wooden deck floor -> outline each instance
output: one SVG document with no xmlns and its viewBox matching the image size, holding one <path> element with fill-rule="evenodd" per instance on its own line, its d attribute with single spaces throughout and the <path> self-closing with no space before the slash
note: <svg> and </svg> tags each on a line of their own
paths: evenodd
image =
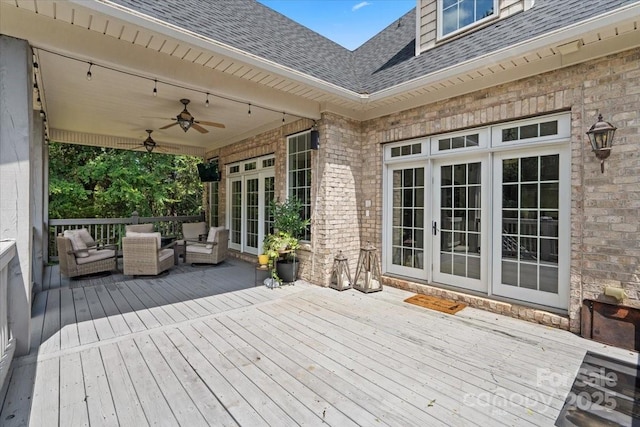
<svg viewBox="0 0 640 427">
<path fill-rule="evenodd" d="M 296 425 L 388 425 L 407 426 L 478 425 L 553 426 L 587 350 L 635 362 L 638 354 L 584 340 L 569 333 L 470 308 L 450 316 L 402 302 L 410 293 L 391 288 L 375 294 L 363 294 L 353 290 L 340 292 L 303 283 L 274 290 L 253 286 L 254 272 L 250 265 L 235 260 L 220 266 L 192 271 L 176 271 L 160 279 L 123 281 L 69 289 L 64 285 L 38 294 L 34 304 L 34 341 L 42 343 L 29 355 L 15 360 L 0 417 L 0 426 L 105 426 Z"/>
</svg>

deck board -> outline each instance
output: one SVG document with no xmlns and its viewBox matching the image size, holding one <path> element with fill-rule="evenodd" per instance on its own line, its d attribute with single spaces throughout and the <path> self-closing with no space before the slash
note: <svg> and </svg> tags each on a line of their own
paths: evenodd
<svg viewBox="0 0 640 427">
<path fill-rule="evenodd" d="M 558 330 L 469 308 L 451 316 L 402 302 L 412 294 L 393 288 L 369 295 L 352 290 L 340 292 L 303 283 L 272 289 L 254 285 L 253 265 L 233 260 L 214 267 L 191 268 L 182 264 L 161 278 L 133 278 L 116 275 L 79 284 L 64 278 L 35 296 L 32 309 L 34 346 L 30 354 L 14 361 L 0 415 L 1 425 L 104 426 L 186 425 L 255 426 L 321 425 L 338 426 L 361 425 L 492 425 L 545 426 L 554 424 L 573 381 L 552 383 L 547 376 L 574 377 L 587 350 L 637 363 L 637 353 L 609 347 Z"/>
<path fill-rule="evenodd" d="M 115 408 L 109 383 L 107 379 L 101 354 L 99 348 L 91 348 L 80 353 L 82 365 L 82 371 L 85 385 L 87 409 L 89 414 L 89 419 L 91 427 L 98 426 L 102 426 L 106 427 L 118 425 L 118 419 Z"/>
</svg>

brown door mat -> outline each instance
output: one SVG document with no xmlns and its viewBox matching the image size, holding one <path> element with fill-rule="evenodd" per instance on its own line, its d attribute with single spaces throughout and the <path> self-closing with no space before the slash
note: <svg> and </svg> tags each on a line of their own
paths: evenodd
<svg viewBox="0 0 640 427">
<path fill-rule="evenodd" d="M 403 301 L 409 303 L 448 314 L 454 314 L 468 306 L 467 305 L 457 301 L 432 296 L 417 294 Z"/>
</svg>

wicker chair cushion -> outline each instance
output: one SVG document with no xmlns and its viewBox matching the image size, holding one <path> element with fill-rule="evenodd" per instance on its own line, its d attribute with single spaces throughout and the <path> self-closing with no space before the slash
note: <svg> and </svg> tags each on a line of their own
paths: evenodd
<svg viewBox="0 0 640 427">
<path fill-rule="evenodd" d="M 126 231 L 126 237 L 155 237 L 157 240 L 157 248 L 160 249 L 162 240 L 161 239 L 161 233 L 159 232 L 154 232 L 150 233 L 144 232 Z"/>
<path fill-rule="evenodd" d="M 194 244 L 190 244 L 186 246 L 186 251 L 190 253 L 194 253 L 211 254 L 213 249 L 206 247 L 209 245 Z"/>
<path fill-rule="evenodd" d="M 198 240 L 199 236 L 207 232 L 206 227 L 206 222 L 198 222 L 196 223 L 184 223 L 182 226 L 182 232 L 184 239 L 191 240 Z"/>
<path fill-rule="evenodd" d="M 115 257 L 115 250 L 109 249 L 103 249 L 99 250 L 93 249 L 88 251 L 87 257 L 77 258 L 76 262 L 80 265 L 101 260 Z"/>
<path fill-rule="evenodd" d="M 213 248 L 213 244 L 216 240 L 216 238 L 218 231 L 221 231 L 225 229 L 224 225 L 219 227 L 211 227 L 208 234 L 206 247 L 207 249 L 211 249 Z"/>
<path fill-rule="evenodd" d="M 160 263 L 161 262 L 168 259 L 169 258 L 173 258 L 174 254 L 174 250 L 172 249 L 162 249 L 158 254 L 158 258 Z"/>
<path fill-rule="evenodd" d="M 152 233 L 153 231 L 153 224 L 149 223 L 147 224 L 138 224 L 126 225 L 125 228 L 126 233 L 130 232 L 147 233 Z"/>
<path fill-rule="evenodd" d="M 65 230 L 63 236 L 69 239 L 71 242 L 72 247 L 75 253 L 75 258 L 84 258 L 89 257 L 89 253 L 87 244 L 85 242 L 76 230 Z"/>
</svg>

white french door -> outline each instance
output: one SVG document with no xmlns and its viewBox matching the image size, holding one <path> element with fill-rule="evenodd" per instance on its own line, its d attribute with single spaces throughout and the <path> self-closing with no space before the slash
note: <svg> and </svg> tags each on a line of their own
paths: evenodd
<svg viewBox="0 0 640 427">
<path fill-rule="evenodd" d="M 383 264 L 385 273 L 395 274 L 425 282 L 460 288 L 491 296 L 497 296 L 562 309 L 567 309 L 569 296 L 571 180 L 570 140 L 571 132 L 570 114 L 561 113 L 390 144 L 384 148 L 384 181 Z"/>
<path fill-rule="evenodd" d="M 254 159 L 237 165 L 232 165 L 228 167 L 231 175 L 228 179 L 227 196 L 227 226 L 230 231 L 229 247 L 237 251 L 255 254 L 261 253 L 264 236 L 271 231 L 273 220 L 269 215 L 269 205 L 275 195 L 275 182 L 272 158 Z"/>
<path fill-rule="evenodd" d="M 487 176 L 485 160 L 465 161 L 455 161 L 450 160 L 435 162 L 433 168 L 433 209 L 432 223 L 433 245 L 433 280 L 436 282 L 483 292 L 487 292 L 486 265 L 486 228 L 482 220 L 487 197 L 483 196 Z"/>
<path fill-rule="evenodd" d="M 387 249 L 391 256 L 386 256 L 386 270 L 393 273 L 426 279 L 425 267 L 428 232 L 428 212 L 425 205 L 427 198 L 426 176 L 427 166 L 423 163 L 411 165 L 393 166 L 389 168 L 386 193 L 388 210 L 387 214 L 391 219 L 390 225 L 387 229 Z"/>
<path fill-rule="evenodd" d="M 243 186 L 243 178 L 237 178 L 229 180 L 229 185 L 227 209 L 229 213 L 228 218 L 228 227 L 230 231 L 229 247 L 233 249 L 241 251 L 242 249 L 242 225 L 243 221 L 242 212 Z"/>
<path fill-rule="evenodd" d="M 493 294 L 560 308 L 567 307 L 569 290 L 569 261 L 570 168 L 561 166 L 569 164 L 568 149 L 546 148 L 515 153 L 500 153 L 495 155 L 494 192 L 495 196 L 493 226 Z"/>
</svg>

